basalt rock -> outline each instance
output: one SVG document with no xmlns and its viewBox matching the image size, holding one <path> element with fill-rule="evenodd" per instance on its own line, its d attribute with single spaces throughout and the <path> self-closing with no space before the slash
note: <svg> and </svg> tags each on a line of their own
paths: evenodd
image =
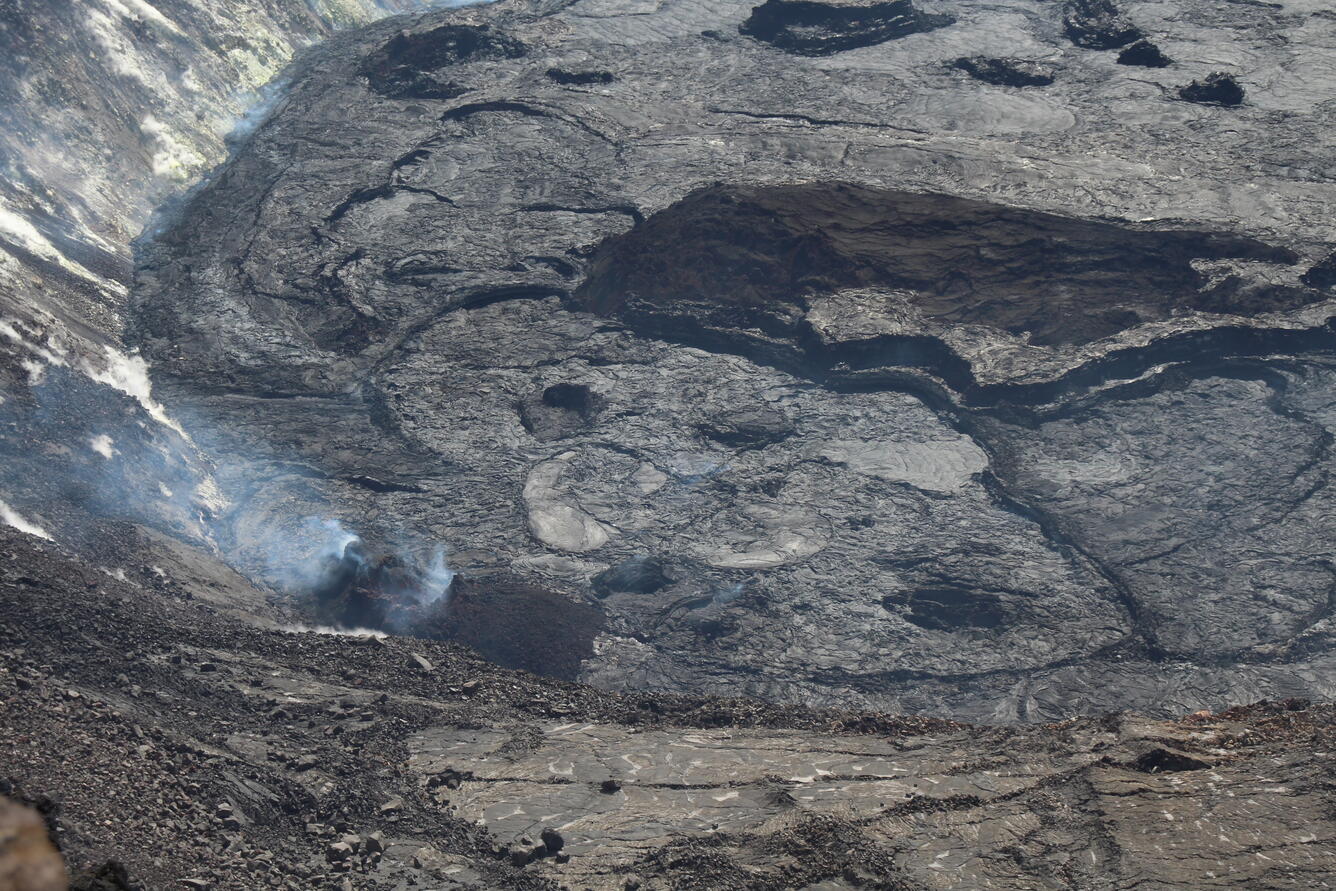
<svg viewBox="0 0 1336 891">
<path fill-rule="evenodd" d="M 1081 47 L 1103 50 L 1115 49 L 1142 40 L 1144 35 L 1118 7 L 1112 0 L 1067 0 L 1063 6 L 1063 24 L 1064 32 L 1072 42 Z"/>
<path fill-rule="evenodd" d="M 915 8 L 911 0 L 765 0 L 740 27 L 741 33 L 795 54 L 811 56 L 825 56 L 852 49 L 874 45 L 947 26 L 956 21 L 952 16 L 924 13 Z"/>
</svg>

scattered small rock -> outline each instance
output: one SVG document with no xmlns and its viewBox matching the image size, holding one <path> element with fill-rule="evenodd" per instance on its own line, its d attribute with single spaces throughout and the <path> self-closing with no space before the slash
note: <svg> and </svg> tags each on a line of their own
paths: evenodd
<svg viewBox="0 0 1336 891">
<path fill-rule="evenodd" d="M 326 850 L 326 859 L 332 863 L 345 861 L 351 857 L 354 852 L 352 846 L 345 842 L 341 841 L 330 844 Z"/>
</svg>

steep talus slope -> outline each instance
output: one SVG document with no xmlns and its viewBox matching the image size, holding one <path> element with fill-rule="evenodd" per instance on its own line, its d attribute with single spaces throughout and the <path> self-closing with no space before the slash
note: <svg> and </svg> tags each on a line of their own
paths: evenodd
<svg viewBox="0 0 1336 891">
<path fill-rule="evenodd" d="M 296 51 L 344 27 L 425 5 L 411 0 L 251 0 L 221 4 L 198 4 L 181 0 L 109 0 L 86 3 L 9 0 L 0 7 L 0 105 L 3 109 L 0 150 L 4 171 L 0 183 L 0 312 L 28 323 L 55 323 L 73 330 L 51 332 L 67 342 L 90 336 L 113 344 L 121 332 L 121 314 L 130 274 L 129 241 L 138 235 L 155 207 L 225 157 L 224 137 L 246 134 L 280 97 L 274 88 L 256 108 L 260 88 L 276 77 Z"/>
<path fill-rule="evenodd" d="M 585 679 L 603 687 L 724 694 L 1004 721 L 1053 719 L 1125 707 L 1172 715 L 1254 699 L 1332 695 L 1328 381 L 1333 297 L 1320 272 L 1335 239 L 1331 174 L 1318 148 L 1332 121 L 1321 67 L 1332 58 L 1336 22 L 1317 9 L 1198 4 L 1172 17 L 1155 5 L 935 4 L 668 3 L 503 3 L 340 35 L 293 68 L 291 100 L 141 254 L 134 330 L 230 499 L 214 526 L 222 552 L 251 576 L 281 585 L 290 568 L 271 542 L 299 539 L 306 516 L 337 518 L 383 554 L 434 542 L 476 590 L 471 616 L 553 616 L 557 628 L 594 609 L 596 636 L 564 635 Z M 1128 17 L 1176 62 L 1161 68 L 1131 65 L 1070 35 Z M 976 55 L 1043 63 L 1054 82 L 1036 87 L 985 83 L 955 65 Z M 1248 90 L 1236 109 L 1184 101 L 1176 89 L 1227 63 Z M 373 581 L 326 600 L 326 618 L 381 616 L 389 595 Z M 414 608 L 419 633 L 452 636 L 449 607 Z M 802 46 L 757 26 L 774 14 Z M 913 14 L 933 17 L 931 28 L 899 28 Z"/>
<path fill-rule="evenodd" d="M 204 457 L 152 399 L 146 365 L 123 345 L 134 238 L 140 235 L 158 205 L 180 194 L 227 156 L 227 138 L 242 139 L 283 101 L 280 73 L 296 52 L 341 28 L 424 5 L 413 0 L 240 0 L 206 4 L 190 0 L 9 0 L 0 4 L 0 391 L 0 502 L 49 534 L 79 540 L 89 512 L 133 517 L 205 542 L 208 515 L 218 504 Z"/>
</svg>

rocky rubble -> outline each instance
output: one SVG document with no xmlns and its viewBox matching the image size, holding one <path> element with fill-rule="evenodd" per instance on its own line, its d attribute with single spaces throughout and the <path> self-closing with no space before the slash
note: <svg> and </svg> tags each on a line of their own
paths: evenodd
<svg viewBox="0 0 1336 891">
<path fill-rule="evenodd" d="M 1125 716 L 1006 728 L 657 694 L 617 694 L 496 667 L 455 644 L 304 631 L 244 581 L 224 596 L 194 581 L 184 563 L 153 584 L 112 578 L 31 537 L 0 529 L 0 700 L 7 732 L 0 741 L 5 794 L 45 802 L 50 828 L 81 888 L 291 889 L 741 887 L 1105 887 L 1110 883 L 1198 889 L 1218 878 L 1248 888 L 1319 888 L 1336 870 L 1326 761 L 1336 722 L 1331 708 L 1292 700 L 1161 722 Z M 103 533 L 128 571 L 169 556 L 109 526 Z M 232 618 L 218 604 L 248 600 L 251 620 Z M 26 825 L 39 850 L 47 828 L 30 816 Z M 26 569 L 39 561 L 52 571 L 37 579 Z"/>
</svg>

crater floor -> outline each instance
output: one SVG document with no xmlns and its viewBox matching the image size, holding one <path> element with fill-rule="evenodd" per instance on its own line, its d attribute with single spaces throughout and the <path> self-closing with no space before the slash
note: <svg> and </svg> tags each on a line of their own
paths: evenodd
<svg viewBox="0 0 1336 891">
<path fill-rule="evenodd" d="M 546 594 L 526 610 L 568 628 L 574 610 L 597 609 L 597 635 L 562 634 L 561 664 L 604 688 L 731 694 L 995 721 L 1044 720 L 1125 708 L 1171 715 L 1269 696 L 1332 695 L 1328 388 L 1332 295 L 1310 271 L 1333 242 L 1330 178 L 1294 154 L 1332 124 L 1310 72 L 1336 23 L 1308 10 L 1200 5 L 1173 19 L 1144 3 L 1130 13 L 1176 63 L 1162 69 L 1122 64 L 1108 51 L 1076 45 L 1048 4 L 934 4 L 932 28 L 871 27 L 868 16 L 907 16 L 907 4 L 868 4 L 813 24 L 781 2 L 767 11 L 795 28 L 870 29 L 871 43 L 815 53 L 757 37 L 745 3 L 582 4 L 504 4 L 371 27 L 312 51 L 294 69 L 291 92 L 257 134 L 140 252 L 134 332 L 214 460 L 231 505 L 221 517 L 223 550 L 255 577 L 273 576 L 267 542 L 308 515 L 329 516 L 388 547 L 406 532 L 447 546 L 453 564 L 508 616 L 519 608 L 503 592 L 516 579 Z M 1169 90 L 1227 56 L 1251 87 L 1238 108 L 1188 102 Z M 1002 52 L 1053 69 L 1053 83 L 1011 87 L 977 80 L 954 61 Z M 1277 52 L 1268 34 L 1304 41 L 1304 51 Z M 515 647 L 492 641 L 496 658 L 513 660 Z"/>
</svg>

